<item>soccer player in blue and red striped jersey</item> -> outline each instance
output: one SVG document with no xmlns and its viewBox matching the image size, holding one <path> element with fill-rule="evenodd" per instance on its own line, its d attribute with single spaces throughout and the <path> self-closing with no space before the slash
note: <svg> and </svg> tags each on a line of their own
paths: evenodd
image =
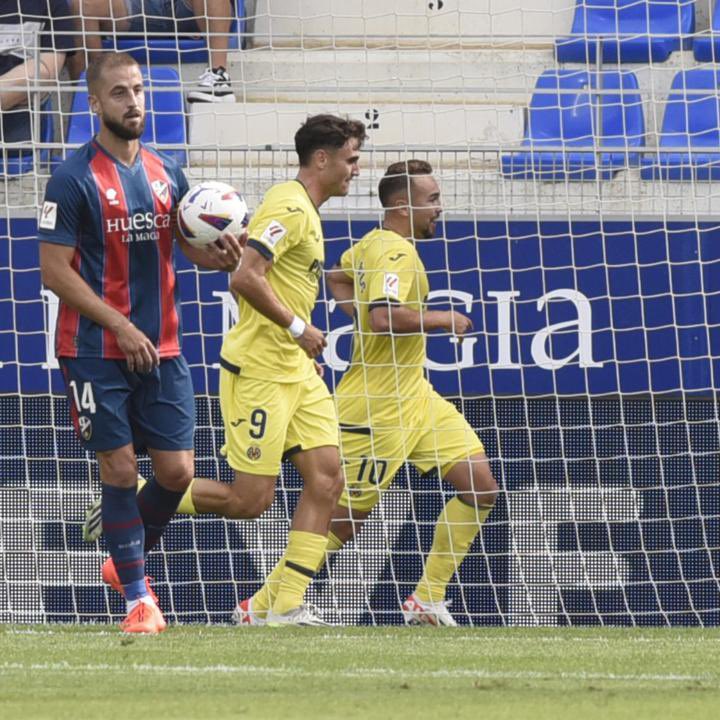
<svg viewBox="0 0 720 720">
<path fill-rule="evenodd" d="M 139 142 L 145 124 L 145 95 L 140 67 L 130 56 L 116 52 L 96 56 L 87 73 L 90 103 L 100 122 L 100 131 L 57 169 L 49 181 L 39 223 L 40 259 L 43 283 L 61 298 L 55 350 L 66 381 L 74 425 L 83 444 L 97 454 L 102 486 L 102 522 L 110 556 L 103 566 L 103 579 L 125 596 L 129 611 L 121 627 L 127 632 L 158 633 L 166 624 L 145 576 L 145 555 L 159 540 L 193 476 L 194 395 L 189 370 L 181 352 L 181 317 L 173 257 L 175 239 L 191 262 L 203 267 L 230 272 L 237 267 L 242 252 L 239 239 L 228 233 L 206 249 L 193 248 L 174 233 L 176 208 L 189 185 L 175 161 Z M 153 464 L 154 476 L 136 496 L 137 472 L 136 450 L 147 449 Z"/>
</svg>

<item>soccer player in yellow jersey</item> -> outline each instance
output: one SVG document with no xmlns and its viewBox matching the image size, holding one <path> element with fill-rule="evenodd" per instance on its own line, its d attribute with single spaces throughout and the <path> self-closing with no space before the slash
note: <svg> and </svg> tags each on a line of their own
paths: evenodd
<svg viewBox="0 0 720 720">
<path fill-rule="evenodd" d="M 460 411 L 436 392 L 425 377 L 426 332 L 443 329 L 460 337 L 473 328 L 469 318 L 457 312 L 427 310 L 424 303 L 429 290 L 428 278 L 413 241 L 432 238 L 441 212 L 440 191 L 429 164 L 416 159 L 391 165 L 379 184 L 379 196 L 385 211 L 384 223 L 341 256 L 340 271 L 328 274 L 328 287 L 349 315 L 356 308 L 356 323 L 351 364 L 335 392 L 342 438 L 341 446 L 347 485 L 330 530 L 339 541 L 347 542 L 359 529 L 404 462 L 409 461 L 423 473 L 436 469 L 441 477 L 456 489 L 457 494 L 448 501 L 437 519 L 433 544 L 417 587 L 401 606 L 407 624 L 456 625 L 445 601 L 446 585 L 459 567 L 495 501 L 498 488 L 480 440 Z"/>
<path fill-rule="evenodd" d="M 231 288 L 238 296 L 240 318 L 224 339 L 221 351 L 220 401 L 226 437 L 224 453 L 235 473 L 233 485 L 195 478 L 178 511 L 200 513 L 213 512 L 228 518 L 258 518 L 274 501 L 276 480 L 284 455 L 292 460 L 305 482 L 292 522 L 287 548 L 280 565 L 272 604 L 265 608 L 268 623 L 312 625 L 321 623 L 303 603 L 307 586 L 324 561 L 330 520 L 344 485 L 338 450 L 338 426 L 334 404 L 314 359 L 326 345 L 323 333 L 309 322 L 316 301 L 324 259 L 323 235 L 318 209 L 329 197 L 347 195 L 351 181 L 358 173 L 359 151 L 366 134 L 363 123 L 327 115 L 310 116 L 294 136 L 300 167 L 297 178 L 271 187 L 249 223 L 247 244 L 240 267 L 231 278 Z"/>
<path fill-rule="evenodd" d="M 441 329 L 461 337 L 473 327 L 470 319 L 456 311 L 435 311 L 424 309 L 429 283 L 413 241 L 432 238 L 441 209 L 440 191 L 428 163 L 416 159 L 391 165 L 379 184 L 379 196 L 386 213 L 382 227 L 374 230 L 342 255 L 340 266 L 326 275 L 329 288 L 346 313 L 355 316 L 352 363 L 336 389 L 346 487 L 334 516 L 328 539 L 327 552 L 337 551 L 356 534 L 401 466 L 408 460 L 422 472 L 436 471 L 458 491 L 438 516 L 433 544 L 415 592 L 403 602 L 402 613 L 408 624 L 456 625 L 445 600 L 446 586 L 459 567 L 494 503 L 498 489 L 480 439 L 459 411 L 436 392 L 425 377 L 426 332 Z M 240 602 L 233 619 L 240 624 L 262 625 L 277 589 L 279 565 L 253 597 Z"/>
</svg>

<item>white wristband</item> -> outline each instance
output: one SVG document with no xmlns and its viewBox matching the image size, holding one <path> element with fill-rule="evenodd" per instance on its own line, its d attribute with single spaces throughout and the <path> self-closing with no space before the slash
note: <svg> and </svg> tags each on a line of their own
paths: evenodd
<svg viewBox="0 0 720 720">
<path fill-rule="evenodd" d="M 291 323 L 288 328 L 287 328 L 293 338 L 297 339 L 302 335 L 306 327 L 306 323 L 299 316 L 295 315 Z"/>
</svg>

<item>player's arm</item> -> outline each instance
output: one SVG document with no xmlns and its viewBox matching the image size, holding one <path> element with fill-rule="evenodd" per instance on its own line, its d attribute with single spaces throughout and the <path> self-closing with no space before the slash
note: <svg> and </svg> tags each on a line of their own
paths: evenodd
<svg viewBox="0 0 720 720">
<path fill-rule="evenodd" d="M 242 263 L 232 276 L 230 284 L 231 291 L 240 296 L 257 311 L 281 327 L 287 329 L 310 358 L 318 357 L 326 345 L 322 331 L 299 318 L 278 299 L 267 280 L 266 276 L 272 266 L 272 260 L 250 244 L 244 251 Z"/>
<path fill-rule="evenodd" d="M 72 266 L 75 247 L 47 242 L 40 242 L 40 265 L 43 284 L 57 295 L 62 302 L 114 334 L 120 348 L 126 356 L 128 367 L 131 371 L 148 372 L 159 363 L 160 358 L 157 350 L 148 338 L 123 315 L 105 302 L 99 297 Z"/>
<path fill-rule="evenodd" d="M 441 329 L 452 333 L 461 337 L 467 332 L 473 328 L 472 321 L 467 316 L 455 311 L 426 311 L 420 312 L 409 307 L 384 300 L 372 303 L 368 318 L 369 324 L 372 331 L 376 333 L 413 334 Z"/>
<path fill-rule="evenodd" d="M 338 264 L 325 273 L 326 284 L 336 302 L 338 307 L 348 316 L 353 317 L 354 307 L 354 284 L 352 276 L 347 274 L 347 271 Z"/>
<path fill-rule="evenodd" d="M 369 306 L 368 321 L 371 331 L 378 333 L 409 334 L 426 333 L 435 330 L 445 330 L 461 337 L 473 327 L 471 319 L 456 311 L 416 310 L 407 305 L 417 271 L 414 254 L 407 252 L 400 252 L 388 251 L 380 261 L 382 270 L 375 270 L 367 275 Z"/>
</svg>

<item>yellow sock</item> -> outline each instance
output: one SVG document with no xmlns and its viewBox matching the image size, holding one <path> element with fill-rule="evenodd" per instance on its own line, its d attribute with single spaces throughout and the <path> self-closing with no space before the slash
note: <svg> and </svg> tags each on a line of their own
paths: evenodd
<svg viewBox="0 0 720 720">
<path fill-rule="evenodd" d="M 328 534 L 328 541 L 326 550 L 326 554 L 329 555 L 338 551 L 343 547 L 344 544 L 334 533 L 330 532 Z"/>
<path fill-rule="evenodd" d="M 267 577 L 263 585 L 252 597 L 252 611 L 257 614 L 260 618 L 264 618 L 267 612 L 273 605 L 277 595 L 283 570 L 285 566 L 285 556 L 283 556 L 276 565 Z M 326 552 L 328 555 L 339 550 L 343 547 L 342 541 L 331 532 L 328 535 Z M 318 568 L 318 573 L 325 561 L 323 557 Z"/>
<path fill-rule="evenodd" d="M 181 514 L 196 515 L 198 514 L 192 499 L 192 490 L 195 480 L 193 479 L 186 490 L 180 502 L 176 512 Z"/>
<path fill-rule="evenodd" d="M 438 602 L 444 600 L 447 585 L 454 572 L 459 568 L 480 528 L 491 509 L 470 506 L 456 497 L 446 504 L 439 516 L 436 524 L 433 544 L 427 559 L 423 575 L 418 584 L 415 593 L 420 600 L 428 602 Z"/>
<path fill-rule="evenodd" d="M 277 594 L 272 607 L 274 614 L 284 614 L 298 607 L 302 604 L 305 592 L 312 579 L 324 561 L 328 540 L 327 536 L 301 531 L 290 531 L 287 548 L 285 554 L 285 565 L 283 569 Z"/>
</svg>

